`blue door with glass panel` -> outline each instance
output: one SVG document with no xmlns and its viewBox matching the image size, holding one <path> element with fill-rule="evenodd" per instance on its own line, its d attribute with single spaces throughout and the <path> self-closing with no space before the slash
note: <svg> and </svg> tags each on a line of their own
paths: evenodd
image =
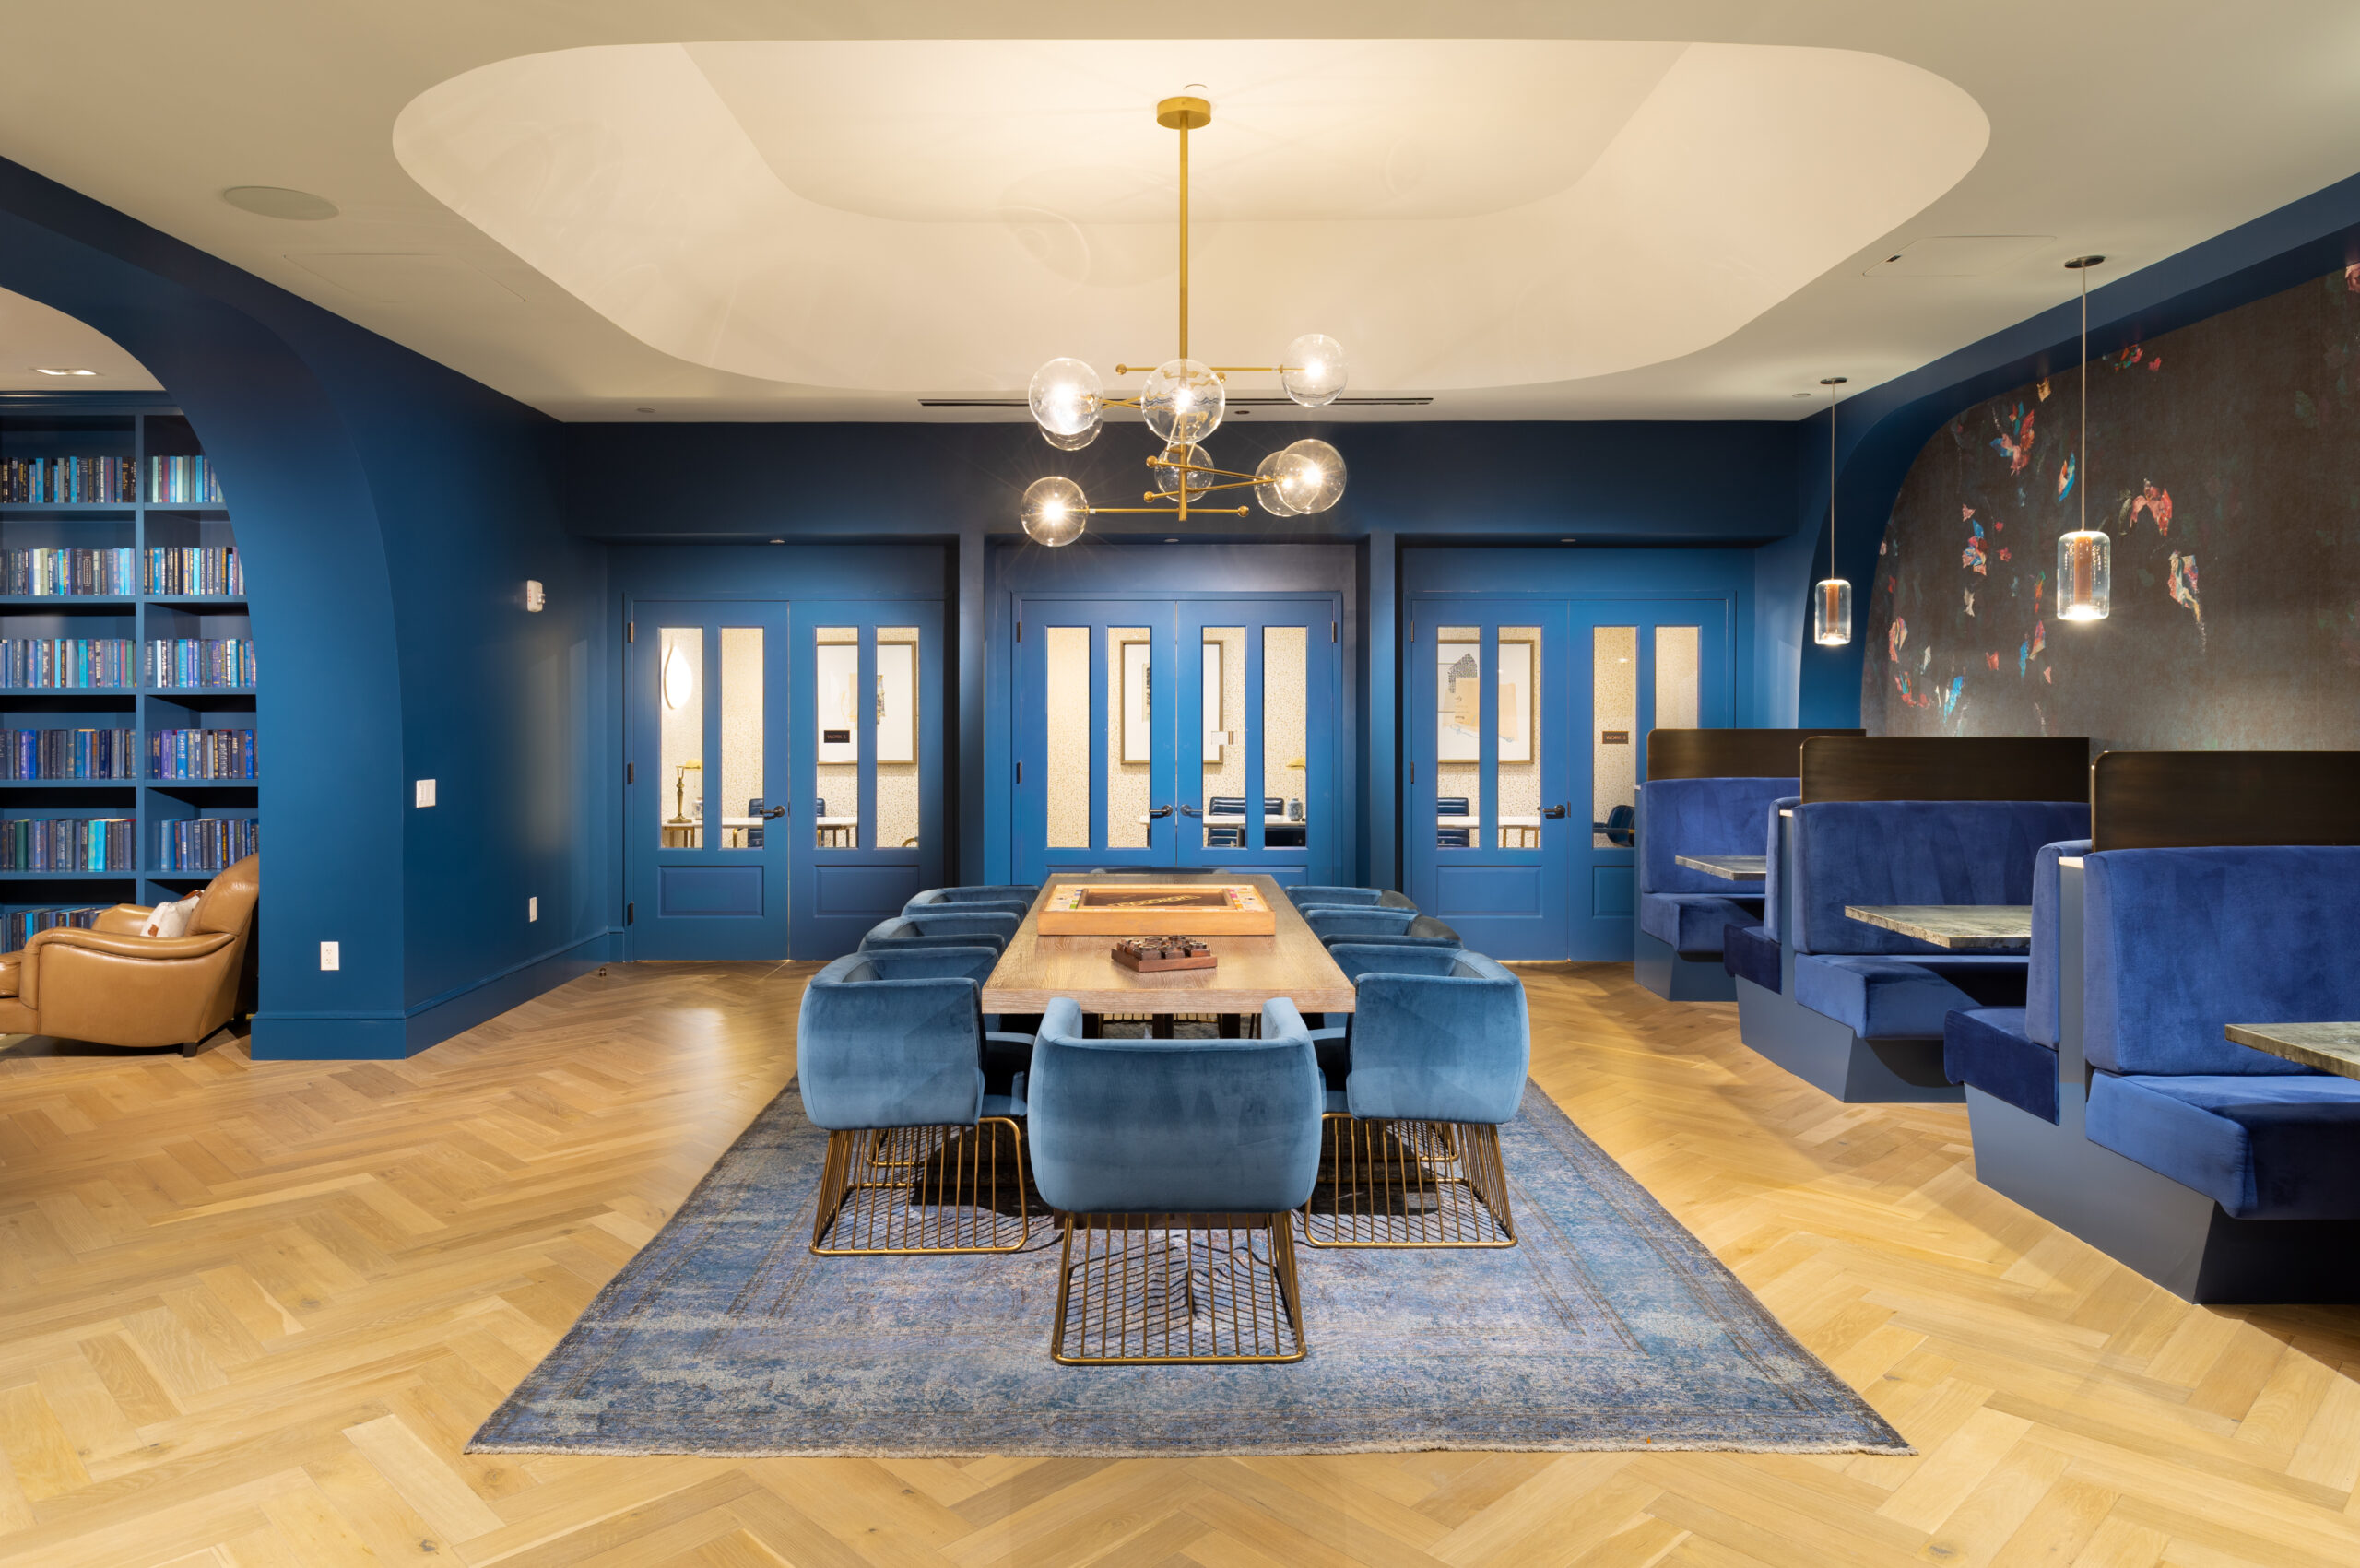
<svg viewBox="0 0 2360 1568">
<path fill-rule="evenodd" d="M 1337 805 L 1340 599 L 1329 594 L 1105 599 L 1032 596 L 1015 602 L 1018 734 L 1014 859 L 1020 879 L 1036 880 L 1054 869 L 1217 867 L 1267 872 L 1283 883 L 1333 881 L 1343 838 Z"/>
</svg>

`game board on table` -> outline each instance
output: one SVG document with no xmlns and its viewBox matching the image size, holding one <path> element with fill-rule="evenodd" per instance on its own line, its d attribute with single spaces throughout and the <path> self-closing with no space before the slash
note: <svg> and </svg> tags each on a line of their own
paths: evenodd
<svg viewBox="0 0 2360 1568">
<path fill-rule="evenodd" d="M 1150 884 L 1130 883 L 1065 883 L 1055 889 L 1038 913 L 1036 929 L 1041 935 L 1180 936 L 1269 936 L 1276 931 L 1275 913 L 1253 884 Z"/>
</svg>

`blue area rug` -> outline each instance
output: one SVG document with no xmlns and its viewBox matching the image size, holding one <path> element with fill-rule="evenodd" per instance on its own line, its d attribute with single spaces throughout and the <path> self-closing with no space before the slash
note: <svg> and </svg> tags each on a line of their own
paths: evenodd
<svg viewBox="0 0 2360 1568">
<path fill-rule="evenodd" d="M 1048 1356 L 1059 1256 L 1053 1225 L 1036 1224 L 1036 1251 L 995 1256 L 820 1258 L 807 1250 L 826 1135 L 808 1123 L 791 1085 L 749 1126 L 657 1237 L 598 1295 L 579 1322 L 474 1437 L 470 1452 L 912 1456 L 978 1455 L 1131 1456 L 1474 1450 L 1684 1449 L 1910 1454 L 1898 1433 L 1780 1326 L 1734 1277 L 1532 1085 L 1516 1121 L 1500 1129 L 1520 1244 L 1499 1251 L 1298 1249 L 1309 1356 L 1278 1366 L 1066 1368 Z"/>
</svg>

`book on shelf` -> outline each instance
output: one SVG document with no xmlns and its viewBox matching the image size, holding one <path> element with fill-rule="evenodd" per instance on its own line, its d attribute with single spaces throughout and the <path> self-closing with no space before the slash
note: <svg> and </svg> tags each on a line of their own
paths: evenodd
<svg viewBox="0 0 2360 1568">
<path fill-rule="evenodd" d="M 132 595 L 135 592 L 135 550 L 129 547 L 100 548 L 42 548 L 0 551 L 0 594 L 21 596 Z"/>
<path fill-rule="evenodd" d="M 0 689 L 126 689 L 134 684 L 133 645 L 128 639 L 0 639 Z"/>
<path fill-rule="evenodd" d="M 149 644 L 147 683 L 158 687 L 189 689 L 256 685 L 254 643 L 249 639 L 178 639 L 152 641 Z"/>
<path fill-rule="evenodd" d="M 148 752 L 152 778 L 163 781 L 212 780 L 218 779 L 249 780 L 256 777 L 255 731 L 252 729 L 166 729 L 148 732 Z"/>
<path fill-rule="evenodd" d="M 258 852 L 258 821 L 249 818 L 201 818 L 160 822 L 157 869 L 163 871 L 219 871 L 242 858 Z"/>
<path fill-rule="evenodd" d="M 48 729 L 0 728 L 0 779 L 116 780 L 132 778 L 137 732 L 132 729 Z"/>
<path fill-rule="evenodd" d="M 6 917 L 6 951 L 21 950 L 37 932 L 65 926 L 94 928 L 98 918 L 112 905 L 89 905 L 76 907 L 30 908 L 8 913 Z"/>
<path fill-rule="evenodd" d="M 0 820 L 0 871 L 14 872 L 136 870 L 137 863 L 137 824 L 132 818 L 53 818 Z"/>
<path fill-rule="evenodd" d="M 223 505 L 224 501 L 218 479 L 206 457 L 202 455 L 154 456 L 149 459 L 149 493 L 151 503 L 172 504 Z"/>
<path fill-rule="evenodd" d="M 136 460 L 129 457 L 67 457 L 0 460 L 0 503 L 38 504 L 127 504 L 137 501 Z"/>
<path fill-rule="evenodd" d="M 242 596 L 245 592 L 242 565 L 235 547 L 212 548 L 151 547 L 146 550 L 146 592 L 156 595 Z"/>
</svg>

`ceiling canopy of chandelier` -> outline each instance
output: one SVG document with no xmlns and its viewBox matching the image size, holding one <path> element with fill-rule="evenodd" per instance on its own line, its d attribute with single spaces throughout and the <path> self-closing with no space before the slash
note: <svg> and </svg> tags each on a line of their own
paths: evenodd
<svg viewBox="0 0 2360 1568">
<path fill-rule="evenodd" d="M 1345 389 L 1348 367 L 1340 344 L 1321 334 L 1304 334 L 1289 344 L 1277 365 L 1210 365 L 1188 357 L 1188 136 L 1210 123 L 1211 106 L 1202 98 L 1174 96 L 1157 104 L 1157 122 L 1179 134 L 1178 354 L 1153 367 L 1116 364 L 1116 376 L 1144 373 L 1147 379 L 1137 397 L 1108 397 L 1097 370 L 1073 358 L 1054 358 L 1034 373 L 1029 386 L 1029 406 L 1046 441 L 1063 450 L 1078 450 L 1096 440 L 1107 408 L 1136 408 L 1162 446 L 1145 461 L 1153 484 L 1139 506 L 1093 507 L 1075 482 L 1058 476 L 1037 479 L 1024 492 L 1021 515 L 1026 533 L 1038 543 L 1058 547 L 1078 537 L 1093 513 L 1154 513 L 1186 522 L 1193 513 L 1245 517 L 1249 507 L 1200 505 L 1209 493 L 1245 489 L 1269 514 L 1287 516 L 1327 511 L 1342 496 L 1346 474 L 1341 454 L 1316 438 L 1298 441 L 1262 458 L 1252 473 L 1217 467 L 1201 445 L 1221 424 L 1226 408 L 1226 377 L 1232 373 L 1275 373 L 1289 398 L 1306 408 L 1327 406 Z"/>
</svg>

